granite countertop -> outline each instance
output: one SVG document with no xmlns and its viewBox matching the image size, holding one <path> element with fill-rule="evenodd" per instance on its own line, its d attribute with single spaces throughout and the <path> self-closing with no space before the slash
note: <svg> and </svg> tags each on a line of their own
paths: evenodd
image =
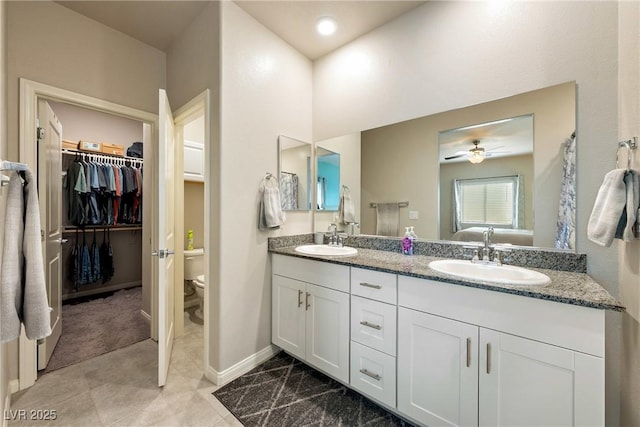
<svg viewBox="0 0 640 427">
<path fill-rule="evenodd" d="M 521 286 L 497 284 L 485 281 L 464 279 L 438 272 L 429 268 L 428 264 L 432 261 L 444 258 L 422 255 L 405 256 L 397 252 L 358 248 L 358 254 L 350 257 L 326 256 L 315 256 L 302 254 L 295 251 L 295 246 L 271 247 L 269 252 L 345 265 L 450 283 L 456 285 L 460 285 L 507 293 L 592 308 L 619 311 L 624 311 L 625 307 L 589 276 L 584 273 L 580 273 L 539 268 L 530 268 L 547 275 L 551 280 L 549 284 L 542 286 Z"/>
</svg>

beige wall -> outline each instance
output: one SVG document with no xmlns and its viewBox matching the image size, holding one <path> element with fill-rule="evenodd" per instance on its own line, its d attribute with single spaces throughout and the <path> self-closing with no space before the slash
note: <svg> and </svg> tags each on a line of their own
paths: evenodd
<svg viewBox="0 0 640 427">
<path fill-rule="evenodd" d="M 205 169 L 209 172 L 209 180 L 205 194 L 205 205 L 210 204 L 209 216 L 204 218 L 204 246 L 210 273 L 207 278 L 208 290 L 204 293 L 210 304 L 209 325 L 205 325 L 205 341 L 209 341 L 207 368 L 218 368 L 220 358 L 218 347 L 220 336 L 219 320 L 220 316 L 220 228 L 220 169 L 221 159 L 220 124 L 220 2 L 210 2 L 192 23 L 171 46 L 167 54 L 167 91 L 173 108 L 177 109 L 207 89 L 210 91 L 209 138 L 210 145 L 206 147 Z"/>
<path fill-rule="evenodd" d="M 568 82 L 546 88 L 472 106 L 431 115 L 363 132 L 362 178 L 363 182 L 363 206 L 372 201 L 409 201 L 409 207 L 400 211 L 400 232 L 404 226 L 413 225 L 419 237 L 429 239 L 438 239 L 442 229 L 450 230 L 450 217 L 441 218 L 438 211 L 439 193 L 446 197 L 449 191 L 441 194 L 438 155 L 438 136 L 441 131 L 503 118 L 533 114 L 534 140 L 533 180 L 527 180 L 536 184 L 533 190 L 533 212 L 534 246 L 553 247 L 562 174 L 563 156 L 562 145 L 575 129 L 575 83 Z M 375 234 L 375 210 L 363 212 L 363 233 Z M 409 211 L 418 211 L 419 220 L 409 220 Z"/>
<path fill-rule="evenodd" d="M 524 2 L 428 2 L 396 20 L 317 60 L 314 64 L 314 139 L 319 140 L 505 97 L 569 81 L 577 82 L 577 165 L 578 171 L 577 250 L 588 255 L 588 272 L 614 296 L 620 295 L 618 285 L 617 247 L 602 248 L 586 240 L 586 226 L 601 179 L 614 165 L 615 144 L 619 131 L 618 72 L 638 76 L 618 66 L 619 19 L 618 2 Z M 620 313 L 607 313 L 606 408 L 607 425 L 618 425 L 620 420 Z M 633 43 L 637 47 L 637 33 L 632 33 Z M 637 59 L 629 70 L 637 68 Z M 624 366 L 625 376 L 631 366 Z"/>
<path fill-rule="evenodd" d="M 126 118 L 79 107 L 69 104 L 57 102 L 49 102 L 56 115 L 62 124 L 62 135 L 63 139 L 74 141 L 84 140 L 98 142 L 104 142 L 122 145 L 125 150 L 130 147 L 133 142 L 138 141 L 142 142 L 143 134 L 142 122 Z"/>
<path fill-rule="evenodd" d="M 440 206 L 440 239 L 451 240 L 452 234 L 453 181 L 457 179 L 483 178 L 516 175 L 522 175 L 524 184 L 524 229 L 533 229 L 533 193 L 532 189 L 533 177 L 533 154 L 494 158 L 488 158 L 478 165 L 470 165 L 468 161 L 440 164 L 439 184 Z"/>
<path fill-rule="evenodd" d="M 619 363 L 623 372 L 620 391 L 621 405 L 620 426 L 640 426 L 640 241 L 635 241 L 628 244 L 619 243 L 620 293 L 620 300 L 628 309 L 622 315 L 622 348 Z M 619 15 L 620 30 L 619 96 L 618 105 L 620 117 L 618 140 L 628 139 L 632 136 L 640 136 L 640 25 L 640 2 L 624 2 L 620 4 Z M 636 152 L 634 170 L 640 170 L 640 156 Z"/>
<path fill-rule="evenodd" d="M 222 2 L 221 108 L 221 155 L 222 163 L 220 167 L 221 190 L 220 210 L 221 232 L 218 250 L 220 258 L 219 317 L 212 320 L 212 327 L 219 329 L 220 339 L 213 351 L 219 353 L 219 364 L 213 366 L 218 372 L 235 364 L 269 346 L 271 342 L 271 305 L 270 268 L 266 237 L 308 232 L 312 229 L 312 216 L 310 212 L 287 212 L 287 221 L 280 230 L 270 232 L 258 231 L 257 226 L 258 186 L 266 171 L 277 171 L 277 136 L 281 134 L 301 140 L 311 141 L 312 63 L 252 18 L 232 2 Z"/>
<path fill-rule="evenodd" d="M 165 86 L 165 54 L 157 50 L 59 5 L 53 2 L 3 2 L 7 7 L 7 112 L 8 116 L 6 156 L 11 160 L 18 160 L 18 92 L 19 78 L 23 77 L 31 80 L 157 114 L 158 104 L 158 88 Z M 10 378 L 17 378 L 17 351 L 10 353 Z"/>
<path fill-rule="evenodd" d="M 340 154 L 340 179 L 341 185 L 347 185 L 350 189 L 352 200 L 354 204 L 355 216 L 356 222 L 360 222 L 361 214 L 361 206 L 360 202 L 361 198 L 361 136 L 360 132 L 316 142 L 316 145 L 323 147 Z M 336 222 L 336 212 L 329 212 L 317 211 L 314 215 L 314 230 L 319 231 L 327 231 L 330 224 Z M 343 225 L 338 225 L 340 230 L 347 228 Z"/>
<path fill-rule="evenodd" d="M 193 230 L 194 236 L 194 247 L 199 248 L 204 247 L 205 238 L 204 225 L 204 184 L 197 182 L 190 182 L 184 181 L 184 234 L 185 238 L 184 247 L 186 250 L 187 246 L 186 238 L 188 230 Z"/>
</svg>

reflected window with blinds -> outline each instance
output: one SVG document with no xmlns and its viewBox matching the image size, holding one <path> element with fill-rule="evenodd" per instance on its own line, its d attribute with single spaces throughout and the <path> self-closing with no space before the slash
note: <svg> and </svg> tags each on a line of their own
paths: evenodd
<svg viewBox="0 0 640 427">
<path fill-rule="evenodd" d="M 454 232 L 470 227 L 483 227 L 493 226 L 497 228 L 519 228 L 521 207 L 518 203 L 522 203 L 521 197 L 522 177 L 512 176 L 454 180 L 453 215 Z"/>
</svg>

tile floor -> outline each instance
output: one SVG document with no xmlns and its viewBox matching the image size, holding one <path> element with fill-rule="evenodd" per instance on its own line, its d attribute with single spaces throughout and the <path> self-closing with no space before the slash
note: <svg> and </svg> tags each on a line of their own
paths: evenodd
<svg viewBox="0 0 640 427">
<path fill-rule="evenodd" d="M 8 423 L 9 427 L 38 426 L 43 427 L 48 425 L 83 427 L 92 426 L 242 426 L 240 422 L 211 394 L 217 388 L 203 376 L 203 327 L 191 321 L 185 312 L 185 335 L 175 340 L 167 384 L 162 388 L 157 387 L 157 344 L 149 339 L 122 349 L 43 375 L 33 387 L 12 396 L 11 410 L 14 415 L 24 413 L 28 419 L 32 410 L 56 410 L 56 421 L 30 420 L 15 420 Z"/>
</svg>

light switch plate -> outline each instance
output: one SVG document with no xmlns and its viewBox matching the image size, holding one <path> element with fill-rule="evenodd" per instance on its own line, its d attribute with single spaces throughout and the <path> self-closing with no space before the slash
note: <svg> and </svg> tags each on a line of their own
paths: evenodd
<svg viewBox="0 0 640 427">
<path fill-rule="evenodd" d="M 413 220 L 417 220 L 419 217 L 418 211 L 409 211 L 409 219 Z"/>
</svg>

